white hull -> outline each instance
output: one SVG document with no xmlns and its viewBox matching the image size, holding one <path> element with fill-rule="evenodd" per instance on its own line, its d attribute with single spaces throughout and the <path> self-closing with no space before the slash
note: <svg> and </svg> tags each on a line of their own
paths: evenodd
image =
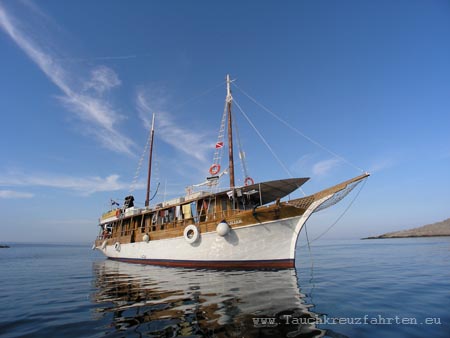
<svg viewBox="0 0 450 338">
<path fill-rule="evenodd" d="M 295 217 L 263 223 L 259 223 L 249 226 L 234 228 L 226 235 L 222 237 L 216 231 L 200 234 L 197 240 L 193 243 L 189 243 L 184 236 L 169 239 L 155 240 L 147 242 L 143 241 L 125 244 L 115 244 L 96 248 L 103 252 L 108 258 L 138 263 L 146 264 L 178 266 L 215 267 L 294 267 L 295 251 L 298 236 L 304 224 L 317 207 L 331 196 L 328 196 L 313 203 L 302 216 Z"/>
</svg>

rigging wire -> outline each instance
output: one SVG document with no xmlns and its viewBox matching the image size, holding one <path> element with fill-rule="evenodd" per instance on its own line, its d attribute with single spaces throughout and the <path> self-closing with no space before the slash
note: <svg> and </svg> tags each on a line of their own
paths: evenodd
<svg viewBox="0 0 450 338">
<path fill-rule="evenodd" d="M 220 127 L 217 140 L 215 147 L 215 151 L 213 157 L 213 166 L 220 168 L 224 145 L 224 141 L 225 131 L 227 119 L 227 102 L 225 101 L 224 109 L 222 115 Z M 216 192 L 217 190 L 217 183 L 219 182 L 211 182 L 211 192 L 212 192 L 215 185 L 216 185 Z M 210 174 L 213 175 L 213 173 Z"/>
<path fill-rule="evenodd" d="M 249 118 L 248 116 L 242 109 L 235 99 L 234 98 L 234 103 L 250 125 L 254 130 L 269 150 L 280 165 L 285 171 L 286 172 L 288 176 L 292 178 L 293 176 L 289 170 L 276 154 L 272 148 L 259 131 Z"/>
<path fill-rule="evenodd" d="M 252 122 L 248 116 L 243 110 L 236 100 L 234 98 L 233 102 L 238 108 L 241 113 L 263 142 L 280 165 L 285 171 L 290 178 L 294 177 L 293 176 L 292 174 L 286 166 L 276 154 L 272 148 Z M 306 196 L 306 195 L 302 188 L 301 187 L 299 188 L 303 195 Z"/>
<path fill-rule="evenodd" d="M 151 130 L 148 137 L 147 141 L 142 154 L 138 162 L 137 168 L 131 184 L 129 192 L 132 194 L 136 188 L 138 178 L 139 178 L 144 158 L 148 150 L 151 138 Z M 226 81 L 221 81 L 221 82 L 197 95 L 191 97 L 186 100 L 178 105 L 174 105 L 171 109 L 174 110 L 178 109 L 184 106 L 190 102 L 204 96 L 226 83 Z M 158 186 L 157 191 L 159 187 L 159 183 L 158 182 Z M 156 195 L 151 198 L 153 199 Z"/>
<path fill-rule="evenodd" d="M 236 136 L 239 152 L 239 156 L 243 174 L 245 179 L 249 177 L 248 169 L 246 159 L 246 155 L 243 149 L 239 132 L 238 126 L 235 119 L 233 120 L 234 128 L 234 129 Z"/>
<path fill-rule="evenodd" d="M 208 94 L 213 91 L 219 87 L 223 86 L 224 83 L 226 83 L 226 81 L 222 81 L 216 85 L 204 91 L 197 95 L 195 95 L 189 98 L 181 103 L 177 105 L 172 106 L 171 110 L 175 110 L 179 109 L 192 101 L 200 98 Z"/>
<path fill-rule="evenodd" d="M 293 126 L 263 105 L 239 87 L 234 83 L 232 83 L 233 85 L 252 101 L 261 108 L 267 112 L 280 122 L 304 138 L 335 157 L 342 161 L 346 163 L 355 169 L 361 172 L 365 171 L 338 154 L 329 149 L 305 134 Z"/>
<path fill-rule="evenodd" d="M 342 218 L 347 212 L 356 200 L 359 195 L 364 187 L 368 179 L 364 179 L 360 188 L 344 211 L 340 214 L 334 222 L 323 232 L 318 236 L 311 241 L 308 240 L 308 246 L 309 248 L 310 244 L 318 240 L 331 230 Z M 301 248 L 307 246 L 305 245 L 298 247 Z M 306 222 L 305 224 L 305 233 L 306 231 Z"/>
<path fill-rule="evenodd" d="M 157 184 L 157 186 L 153 195 L 149 200 L 150 203 L 155 197 L 157 197 L 160 185 L 160 183 L 161 179 L 159 162 L 156 158 L 156 160 L 152 166 L 154 169 L 152 172 L 152 176 L 154 177 L 153 181 L 155 182 L 159 182 Z M 158 153 L 156 151 L 153 156 L 157 158 Z M 152 191 L 151 189 L 150 192 Z"/>
<path fill-rule="evenodd" d="M 312 283 L 313 287 L 312 289 L 314 289 L 315 286 L 314 281 L 314 262 L 309 238 L 307 230 L 307 224 L 305 223 L 304 225 L 305 229 L 305 233 L 307 241 L 307 243 L 310 259 L 311 264 L 310 269 L 311 274 L 310 283 Z M 311 298 L 312 296 L 312 290 L 311 292 Z"/>
<path fill-rule="evenodd" d="M 307 230 L 307 226 L 305 222 L 304 226 L 305 228 L 305 233 L 307 241 L 307 244 L 308 248 L 311 261 L 311 269 L 313 269 L 313 259 L 310 243 L 308 234 Z"/>
<path fill-rule="evenodd" d="M 151 138 L 151 131 L 150 131 L 148 136 L 147 141 L 142 154 L 139 160 L 138 164 L 132 183 L 131 183 L 129 192 L 131 195 L 136 188 L 137 181 L 140 175 L 141 168 L 142 168 L 143 161 L 148 150 Z"/>
<path fill-rule="evenodd" d="M 358 191 L 350 203 L 340 216 L 336 219 L 334 223 L 330 226 L 321 234 L 310 242 L 307 227 L 307 223 L 304 224 L 305 232 L 307 243 L 306 245 L 298 246 L 298 250 L 307 246 L 308 248 L 310 259 L 310 278 L 309 282 L 311 285 L 311 290 L 309 294 L 310 299 L 313 304 L 313 293 L 315 289 L 314 268 L 314 262 L 311 248 L 311 244 L 319 239 L 335 226 L 338 222 L 345 214 L 350 208 L 359 195 L 363 188 L 366 182 L 366 179 L 364 179 L 363 183 Z"/>
</svg>

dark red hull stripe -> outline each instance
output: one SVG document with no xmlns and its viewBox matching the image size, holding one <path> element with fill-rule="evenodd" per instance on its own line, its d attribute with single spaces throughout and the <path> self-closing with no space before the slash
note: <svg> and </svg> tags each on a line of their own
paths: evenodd
<svg viewBox="0 0 450 338">
<path fill-rule="evenodd" d="M 148 259 L 120 258 L 109 257 L 110 260 L 119 261 L 130 263 L 176 267 L 202 268 L 221 269 L 261 269 L 274 268 L 278 269 L 283 268 L 294 268 L 295 264 L 293 259 L 267 260 L 236 261 L 203 261 L 181 260 Z"/>
</svg>

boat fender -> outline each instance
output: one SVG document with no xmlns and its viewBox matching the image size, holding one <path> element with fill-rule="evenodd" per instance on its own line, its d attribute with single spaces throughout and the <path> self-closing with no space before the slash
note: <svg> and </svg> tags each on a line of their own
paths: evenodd
<svg viewBox="0 0 450 338">
<path fill-rule="evenodd" d="M 143 239 L 142 237 L 143 241 L 145 241 L 147 244 L 149 242 L 150 238 L 148 234 L 144 234 Z"/>
<path fill-rule="evenodd" d="M 121 248 L 121 246 L 120 242 L 116 242 L 114 246 L 114 247 L 116 251 L 120 252 Z"/>
<path fill-rule="evenodd" d="M 107 244 L 107 240 L 103 241 L 103 242 L 101 246 L 101 249 L 104 250 L 106 249 Z"/>
<path fill-rule="evenodd" d="M 230 231 L 230 227 L 229 226 L 226 222 L 227 221 L 222 221 L 217 225 L 216 230 L 218 234 L 219 235 L 223 237 L 227 235 Z"/>
<path fill-rule="evenodd" d="M 92 250 L 95 250 L 96 248 L 95 242 L 92 247 Z"/>
<path fill-rule="evenodd" d="M 198 229 L 195 225 L 191 224 L 192 225 L 188 225 L 184 230 L 184 237 L 186 241 L 190 244 L 196 242 L 199 237 L 199 233 Z"/>
<path fill-rule="evenodd" d="M 214 164 L 210 167 L 209 172 L 212 176 L 213 176 L 219 173 L 220 169 L 221 168 L 219 164 Z"/>
</svg>

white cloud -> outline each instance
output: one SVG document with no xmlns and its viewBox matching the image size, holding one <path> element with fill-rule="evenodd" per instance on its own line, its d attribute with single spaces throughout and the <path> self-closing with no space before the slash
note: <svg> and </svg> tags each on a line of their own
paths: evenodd
<svg viewBox="0 0 450 338">
<path fill-rule="evenodd" d="M 92 71 L 91 78 L 87 81 L 79 78 L 62 67 L 58 60 L 46 45 L 50 45 L 42 35 L 39 39 L 31 38 L 37 36 L 37 32 L 30 34 L 25 33 L 20 23 L 15 21 L 0 4 L 0 26 L 5 32 L 27 55 L 64 94 L 60 99 L 71 111 L 75 112 L 82 121 L 88 126 L 87 130 L 93 130 L 89 133 L 98 139 L 102 145 L 114 151 L 131 155 L 134 142 L 122 134 L 115 128 L 115 124 L 124 118 L 106 101 L 101 96 L 106 91 L 121 84 L 117 75 L 110 69 L 106 67 L 98 67 Z M 84 83 L 79 90 L 75 84 L 78 82 Z M 91 88 L 95 90 L 88 94 L 84 91 Z"/>
<path fill-rule="evenodd" d="M 334 158 L 326 160 L 320 161 L 314 164 L 312 168 L 312 171 L 315 176 L 321 176 L 325 175 L 330 171 L 338 166 L 341 162 L 341 160 Z"/>
<path fill-rule="evenodd" d="M 310 163 L 313 159 L 313 155 L 311 154 L 306 154 L 304 155 L 303 155 L 290 165 L 290 171 L 298 175 L 306 175 L 307 171 L 308 173 L 310 168 Z"/>
<path fill-rule="evenodd" d="M 120 182 L 120 175 L 113 174 L 106 177 L 93 176 L 87 177 L 62 176 L 46 174 L 35 175 L 15 174 L 10 175 L 0 176 L 0 186 L 24 186 L 29 187 L 36 186 L 71 190 L 86 195 L 98 192 L 109 191 L 126 190 L 130 188 L 130 184 L 125 182 Z"/>
<path fill-rule="evenodd" d="M 208 162 L 208 157 L 212 152 L 211 141 L 208 135 L 197 130 L 193 130 L 183 125 L 181 118 L 178 122 L 171 114 L 164 110 L 164 106 L 166 101 L 164 94 L 159 90 L 155 91 L 147 90 L 141 88 L 138 92 L 136 98 L 136 104 L 140 117 L 143 121 L 145 126 L 150 129 L 152 112 L 156 114 L 156 127 L 158 131 L 158 136 L 165 142 L 181 152 L 198 161 L 201 166 L 206 166 Z"/>
<path fill-rule="evenodd" d="M 292 171 L 299 175 L 310 175 L 314 177 L 324 176 L 328 174 L 332 170 L 336 168 L 344 162 L 340 158 L 332 158 L 324 160 L 317 160 L 317 154 L 305 154 L 295 161 L 291 166 Z"/>
<path fill-rule="evenodd" d="M 395 162 L 392 158 L 386 157 L 387 158 L 379 159 L 374 163 L 371 165 L 368 171 L 371 173 L 373 173 L 381 171 L 392 167 L 395 166 L 396 163 Z"/>
<path fill-rule="evenodd" d="M 0 198 L 9 199 L 17 199 L 32 198 L 34 195 L 31 193 L 25 192 L 21 192 L 10 190 L 0 190 Z"/>
<path fill-rule="evenodd" d="M 109 90 L 120 85 L 121 83 L 120 79 L 119 79 L 117 74 L 110 68 L 105 66 L 99 66 L 91 71 L 91 79 L 85 83 L 84 88 L 86 90 L 92 89 L 99 94 L 103 94 L 104 92 Z"/>
</svg>

